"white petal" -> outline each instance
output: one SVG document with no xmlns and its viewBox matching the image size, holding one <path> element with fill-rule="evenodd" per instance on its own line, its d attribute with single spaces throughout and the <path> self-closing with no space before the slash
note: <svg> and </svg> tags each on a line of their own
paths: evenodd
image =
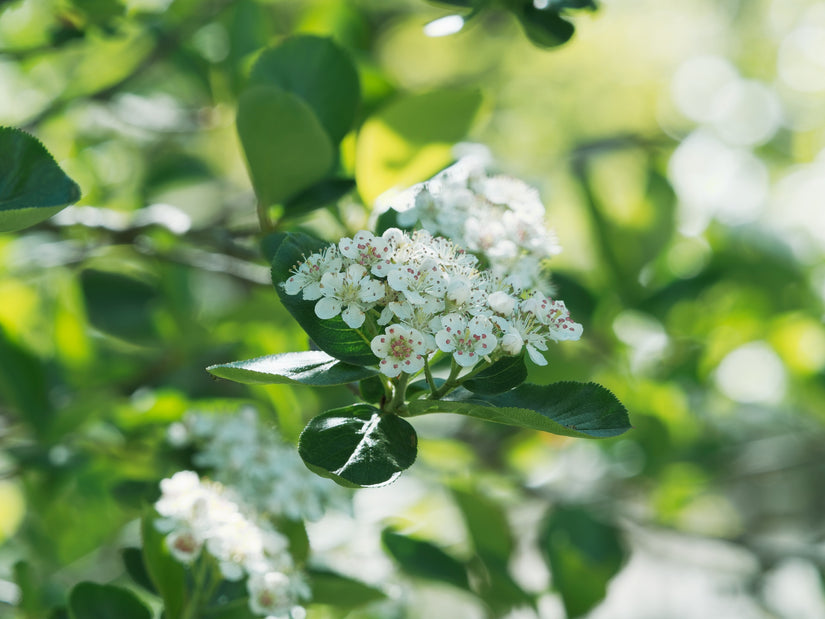
<svg viewBox="0 0 825 619">
<path fill-rule="evenodd" d="M 439 349 L 445 352 L 451 352 L 455 350 L 454 337 L 445 331 L 440 331 L 435 334 L 435 340 L 437 345 Z"/>
<path fill-rule="evenodd" d="M 365 318 L 365 314 L 359 305 L 351 304 L 342 313 L 342 317 L 345 323 L 351 328 L 356 329 L 363 325 Z"/>
<path fill-rule="evenodd" d="M 373 338 L 370 344 L 372 352 L 378 357 L 386 357 L 389 351 L 390 342 L 388 335 L 382 334 Z"/>
<path fill-rule="evenodd" d="M 382 359 L 379 364 L 379 368 L 380 372 L 386 376 L 391 377 L 398 376 L 401 372 L 401 367 L 399 363 L 394 360 Z"/>
<path fill-rule="evenodd" d="M 315 306 L 315 315 L 322 319 L 328 319 L 332 318 L 340 313 L 342 305 L 340 301 L 337 299 L 329 297 L 324 297 L 317 302 Z"/>
<path fill-rule="evenodd" d="M 542 366 L 546 366 L 548 363 L 546 359 L 530 344 L 527 344 L 526 348 L 529 356 L 532 361 L 537 365 Z"/>
</svg>

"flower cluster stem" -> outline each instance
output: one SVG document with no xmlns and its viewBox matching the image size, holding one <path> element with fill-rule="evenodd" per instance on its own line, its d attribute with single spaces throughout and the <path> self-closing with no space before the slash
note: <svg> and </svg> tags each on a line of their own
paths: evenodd
<svg viewBox="0 0 825 619">
<path fill-rule="evenodd" d="M 389 403 L 386 408 L 386 412 L 392 412 L 396 413 L 406 411 L 406 391 L 410 375 L 402 372 L 394 383 L 394 391 L 392 400 Z"/>
</svg>

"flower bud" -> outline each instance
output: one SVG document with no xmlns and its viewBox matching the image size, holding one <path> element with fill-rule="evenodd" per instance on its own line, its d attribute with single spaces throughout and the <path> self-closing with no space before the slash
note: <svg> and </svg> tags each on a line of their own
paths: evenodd
<svg viewBox="0 0 825 619">
<path fill-rule="evenodd" d="M 507 333 L 502 336 L 500 341 L 502 350 L 507 354 L 513 356 L 518 354 L 521 352 L 523 344 L 523 340 L 518 333 L 510 332 L 512 333 Z"/>
<path fill-rule="evenodd" d="M 516 302 L 514 298 L 502 291 L 495 291 L 488 298 L 488 303 L 491 309 L 498 314 L 509 315 L 514 311 Z"/>
</svg>

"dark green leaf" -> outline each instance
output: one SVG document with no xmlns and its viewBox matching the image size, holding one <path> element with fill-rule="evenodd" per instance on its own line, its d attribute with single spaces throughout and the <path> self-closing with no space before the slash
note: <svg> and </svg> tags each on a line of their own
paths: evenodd
<svg viewBox="0 0 825 619">
<path fill-rule="evenodd" d="M 90 582 L 82 582 L 74 587 L 69 596 L 69 605 L 70 613 L 73 619 L 151 619 L 153 613 L 134 594 L 125 589 L 110 585 L 101 585 Z"/>
<path fill-rule="evenodd" d="M 359 382 L 359 390 L 363 401 L 370 403 L 378 403 L 385 395 L 384 387 L 382 383 L 382 379 L 377 375 L 363 380 Z"/>
<path fill-rule="evenodd" d="M 440 548 L 429 542 L 401 535 L 389 529 L 385 529 L 382 533 L 382 541 L 387 550 L 398 563 L 401 569 L 412 576 L 449 584 L 462 589 L 469 590 L 469 585 L 466 568 L 460 561 L 445 552 Z"/>
<path fill-rule="evenodd" d="M 337 178 L 323 181 L 309 188 L 288 201 L 284 206 L 284 217 L 296 217 L 322 207 L 334 204 L 355 187 L 355 181 L 351 179 Z"/>
<path fill-rule="evenodd" d="M 417 437 L 412 425 L 395 415 L 386 414 L 382 415 L 377 408 L 366 404 L 357 404 L 348 407 L 332 410 L 317 416 L 310 421 L 301 434 L 299 442 L 299 453 L 309 468 L 320 475 L 331 478 L 342 485 L 353 487 L 372 487 L 384 485 L 393 481 L 415 461 L 417 450 Z"/>
<path fill-rule="evenodd" d="M 154 520 L 159 516 L 152 510 L 146 510 L 141 522 L 141 533 L 143 553 L 143 563 L 155 588 L 159 593 L 164 602 L 166 612 L 169 617 L 179 617 L 186 603 L 187 593 L 184 567 L 172 557 L 165 543 L 163 535 L 157 531 L 154 525 Z"/>
<path fill-rule="evenodd" d="M 428 178 L 453 162 L 452 146 L 466 136 L 479 114 L 484 99 L 478 89 L 446 89 L 397 99 L 373 115 L 361 127 L 357 143 L 356 164 L 356 179 L 359 191 L 366 204 L 372 204 L 379 195 L 392 188 L 404 188 Z"/>
<path fill-rule="evenodd" d="M 340 315 L 328 320 L 319 319 L 314 313 L 315 301 L 306 301 L 300 295 L 287 295 L 281 285 L 291 274 L 291 268 L 301 262 L 305 257 L 328 245 L 301 233 L 289 233 L 281 241 L 272 264 L 272 281 L 283 304 L 319 348 L 335 358 L 359 366 L 378 364 L 378 360 L 370 350 L 369 339 L 361 329 L 353 329 L 346 325 Z"/>
<path fill-rule="evenodd" d="M 402 228 L 398 223 L 398 211 L 392 208 L 390 208 L 379 215 L 376 221 L 375 230 L 375 235 L 380 235 L 390 228 Z"/>
<path fill-rule="evenodd" d="M 416 400 L 409 403 L 410 416 L 437 412 L 462 414 L 490 421 L 563 435 L 584 438 L 600 438 L 616 436 L 630 429 L 627 411 L 610 391 L 595 383 L 561 382 L 544 386 L 525 384 L 507 393 L 491 396 L 484 396 L 459 388 L 449 394 L 442 400 Z"/>
<path fill-rule="evenodd" d="M 530 3 L 524 6 L 517 14 L 528 38 L 536 45 L 542 47 L 554 47 L 564 44 L 573 36 L 575 29 L 570 22 L 560 17 L 558 13 L 550 9 L 537 9 Z"/>
<path fill-rule="evenodd" d="M 308 570 L 309 582 L 312 592 L 312 603 L 325 604 L 341 608 L 352 608 L 386 598 L 385 594 L 381 591 L 362 582 L 333 572 L 316 568 Z"/>
<path fill-rule="evenodd" d="M 481 372 L 473 378 L 463 383 L 465 388 L 475 393 L 482 394 L 498 394 L 512 389 L 523 383 L 527 376 L 527 370 L 524 360 L 524 354 L 504 357 L 485 370 Z"/>
<path fill-rule="evenodd" d="M 0 325 L 0 400 L 18 411 L 22 420 L 39 436 L 44 436 L 50 427 L 54 414 L 53 407 L 49 400 L 45 370 L 40 360 L 31 352 L 9 339 Z"/>
<path fill-rule="evenodd" d="M 89 320 L 94 327 L 111 335 L 142 344 L 157 338 L 157 333 L 154 322 L 154 312 L 160 298 L 160 293 L 155 287 L 143 281 L 122 274 L 92 269 L 87 269 L 81 272 L 80 281 Z"/>
<path fill-rule="evenodd" d="M 323 179 L 329 172 L 334 160 L 333 146 L 324 129 L 309 106 L 297 96 L 271 86 L 259 86 L 247 91 L 239 98 L 236 123 L 253 185 L 259 202 L 265 206 L 280 204 Z"/>
<path fill-rule="evenodd" d="M 340 385 L 355 382 L 378 374 L 377 370 L 361 366 L 356 366 L 341 362 L 321 351 L 304 351 L 271 355 L 248 360 L 210 366 L 206 368 L 212 375 L 246 384 L 301 384 L 317 386 Z"/>
<path fill-rule="evenodd" d="M 28 227 L 48 218 L 80 198 L 80 188 L 60 168 L 51 155 L 39 141 L 23 131 L 6 127 L 0 127 L 0 232 L 16 231 Z"/>
<path fill-rule="evenodd" d="M 129 547 L 122 550 L 122 558 L 126 571 L 135 583 L 152 593 L 157 594 L 157 591 L 146 569 L 143 558 L 143 554 L 140 548 Z"/>
<path fill-rule="evenodd" d="M 619 530 L 615 526 L 598 521 L 588 510 L 576 507 L 557 507 L 546 521 L 541 536 L 540 545 L 548 560 L 551 569 L 554 586 L 560 593 L 569 617 L 578 617 L 584 615 L 604 598 L 609 580 L 618 573 L 626 557 L 626 552 L 621 542 Z"/>
<path fill-rule="evenodd" d="M 275 86 L 296 95 L 309 105 L 325 129 L 333 143 L 338 143 L 351 128 L 360 98 L 360 89 L 357 71 L 348 54 L 329 39 L 313 36 L 303 35 L 289 38 L 276 47 L 265 50 L 256 61 L 250 76 L 250 84 Z"/>
</svg>

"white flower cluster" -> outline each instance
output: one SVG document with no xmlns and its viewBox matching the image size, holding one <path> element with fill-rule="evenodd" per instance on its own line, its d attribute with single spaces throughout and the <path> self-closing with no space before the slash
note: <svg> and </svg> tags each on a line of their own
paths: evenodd
<svg viewBox="0 0 825 619">
<path fill-rule="evenodd" d="M 479 256 L 495 275 L 502 278 L 517 289 L 537 289 L 549 295 L 551 289 L 548 279 L 542 276 L 543 262 L 562 251 L 555 235 L 545 224 L 545 208 L 536 189 L 518 179 L 503 175 L 488 176 L 480 157 L 466 156 L 427 181 L 413 186 L 399 194 L 381 199 L 398 212 L 398 224 L 406 228 L 418 225 L 433 234 L 447 237 L 458 245 Z"/>
<path fill-rule="evenodd" d="M 274 516 L 282 516 L 292 520 L 318 520 L 330 506 L 346 511 L 350 509 L 349 495 L 339 486 L 310 472 L 303 463 L 293 447 L 282 440 L 275 429 L 261 424 L 256 411 L 250 406 L 235 415 L 225 414 L 188 413 L 182 421 L 169 428 L 169 440 L 178 446 L 192 444 L 198 449 L 193 458 L 193 464 L 210 471 L 210 477 L 232 488 L 251 506 L 259 512 Z"/>
<path fill-rule="evenodd" d="M 371 349 L 380 360 L 380 371 L 393 378 L 402 372 L 414 374 L 421 370 L 428 355 L 438 350 L 451 354 L 460 367 L 471 368 L 481 359 L 520 354 L 525 347 L 532 361 L 542 366 L 547 363 L 540 351 L 546 351 L 548 340 L 574 340 L 581 336 L 582 326 L 572 321 L 563 302 L 550 299 L 539 291 L 519 288 L 506 278 L 489 270 L 479 271 L 477 259 L 448 240 L 420 230 L 409 235 L 394 227 L 378 237 L 367 231 L 362 231 L 306 258 L 283 284 L 285 292 L 291 295 L 303 294 L 303 299 L 315 301 L 315 314 L 323 320 L 340 315 L 350 328 L 363 327 L 368 311 L 376 317 L 374 324 L 387 327 L 371 340 Z"/>
<path fill-rule="evenodd" d="M 193 471 L 182 471 L 160 482 L 162 496 L 154 506 L 162 518 L 156 521 L 156 528 L 167 534 L 166 542 L 173 557 L 184 563 L 192 563 L 204 549 L 217 561 L 222 577 L 227 580 L 236 581 L 246 576 L 250 608 L 255 614 L 265 615 L 270 619 L 303 616 L 304 612 L 299 602 L 310 597 L 310 591 L 300 572 L 293 566 L 287 539 L 224 486 L 216 482 L 203 481 Z"/>
</svg>

